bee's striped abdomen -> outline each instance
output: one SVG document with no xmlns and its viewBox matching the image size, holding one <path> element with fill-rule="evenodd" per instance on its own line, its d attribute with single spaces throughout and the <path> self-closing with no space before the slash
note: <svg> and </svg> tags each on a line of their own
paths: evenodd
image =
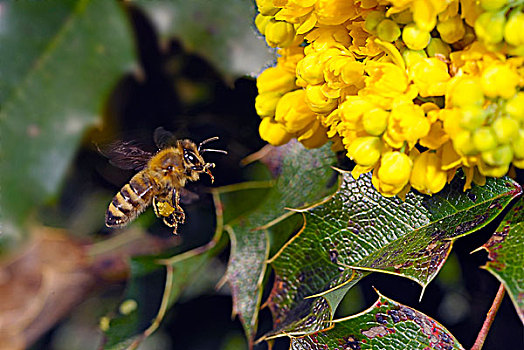
<svg viewBox="0 0 524 350">
<path fill-rule="evenodd" d="M 114 196 L 106 212 L 106 225 L 109 227 L 117 227 L 125 225 L 134 219 L 151 203 L 152 197 L 152 182 L 148 175 L 142 171 L 133 176 L 133 177 L 128 184 L 124 185 L 120 191 Z"/>
</svg>

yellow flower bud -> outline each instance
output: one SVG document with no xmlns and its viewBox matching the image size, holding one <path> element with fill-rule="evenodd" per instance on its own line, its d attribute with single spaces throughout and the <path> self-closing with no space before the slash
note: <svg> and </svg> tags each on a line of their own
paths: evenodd
<svg viewBox="0 0 524 350">
<path fill-rule="evenodd" d="M 425 48 L 429 44 L 431 37 L 430 32 L 419 29 L 415 23 L 410 23 L 403 28 L 402 34 L 402 38 L 404 42 L 409 49 L 416 50 L 421 50 Z"/>
<path fill-rule="evenodd" d="M 407 141 L 411 147 L 415 145 L 419 138 L 421 138 L 427 135 L 430 129 L 430 124 L 425 115 L 423 110 L 420 106 L 410 103 L 402 103 L 394 106 L 389 116 L 387 131 L 383 135 L 384 140 L 393 148 L 401 148 L 405 141 Z"/>
<path fill-rule="evenodd" d="M 261 138 L 271 144 L 275 146 L 279 146 L 285 144 L 290 141 L 293 135 L 286 131 L 282 124 L 272 121 L 271 118 L 263 118 L 259 126 L 259 133 Z"/>
<path fill-rule="evenodd" d="M 508 172 L 509 168 L 509 163 L 504 165 L 496 166 L 491 166 L 487 164 L 483 161 L 481 160 L 478 165 L 479 172 L 483 175 L 485 176 L 496 177 L 501 177 L 505 175 Z"/>
<path fill-rule="evenodd" d="M 479 0 L 480 4 L 484 10 L 489 11 L 495 11 L 503 7 L 507 2 L 507 0 Z"/>
<path fill-rule="evenodd" d="M 256 4 L 259 12 L 263 15 L 268 16 L 274 16 L 279 10 L 280 12 L 280 8 L 275 7 L 273 4 L 273 0 L 256 0 Z"/>
<path fill-rule="evenodd" d="M 460 126 L 466 129 L 470 130 L 474 130 L 482 126 L 486 118 L 486 113 L 484 109 L 478 106 L 474 105 L 466 106 L 461 108 Z"/>
<path fill-rule="evenodd" d="M 323 64 L 319 63 L 319 58 L 317 54 L 307 54 L 303 59 L 298 62 L 296 71 L 297 75 L 308 83 L 312 85 L 316 85 L 320 84 L 324 82 L 324 77 Z"/>
<path fill-rule="evenodd" d="M 514 157 L 520 159 L 524 159 L 524 129 L 519 129 L 517 134 L 514 138 L 511 144 L 514 153 Z"/>
<path fill-rule="evenodd" d="M 262 14 L 258 14 L 255 18 L 255 25 L 256 27 L 262 35 L 264 35 L 267 24 L 271 21 L 272 17 L 270 16 L 266 16 Z"/>
<path fill-rule="evenodd" d="M 290 73 L 285 69 L 278 65 L 274 67 L 270 67 L 265 70 L 258 76 L 257 81 L 257 86 L 259 94 L 267 92 L 277 92 L 284 93 L 292 90 L 296 88 L 295 83 L 296 76 Z"/>
<path fill-rule="evenodd" d="M 262 118 L 274 116 L 275 112 L 276 106 L 282 95 L 281 93 L 277 92 L 267 92 L 257 95 L 255 102 L 255 108 L 258 115 Z"/>
<path fill-rule="evenodd" d="M 351 123 L 356 123 L 361 120 L 363 114 L 368 111 L 376 107 L 371 103 L 357 96 L 349 96 L 339 107 L 340 116 L 342 120 Z"/>
<path fill-rule="evenodd" d="M 419 61 L 424 58 L 427 58 L 427 54 L 426 51 L 422 50 L 416 50 L 418 51 L 406 49 L 402 51 L 402 56 L 406 64 L 406 66 L 411 67 Z"/>
<path fill-rule="evenodd" d="M 310 124 L 307 130 L 300 135 L 297 139 L 300 142 L 307 148 L 309 149 L 321 147 L 323 145 L 328 141 L 327 132 L 325 128 L 321 124 L 318 120 Z"/>
<path fill-rule="evenodd" d="M 407 9 L 406 10 L 392 14 L 391 17 L 394 21 L 400 24 L 408 24 L 412 22 L 413 22 L 413 14 L 411 10 Z"/>
<path fill-rule="evenodd" d="M 490 66 L 483 71 L 481 78 L 481 83 L 484 94 L 489 97 L 495 97 L 500 96 L 507 99 L 511 97 L 515 94 L 517 85 L 520 79 L 519 75 L 510 68 L 509 66 L 501 64 L 496 64 Z"/>
<path fill-rule="evenodd" d="M 447 172 L 441 169 L 441 159 L 433 152 L 427 151 L 414 158 L 413 167 L 411 174 L 410 181 L 411 186 L 422 193 L 431 195 L 440 191 L 445 186 L 447 178 Z"/>
<path fill-rule="evenodd" d="M 316 114 L 309 109 L 305 100 L 305 90 L 299 89 L 285 94 L 279 101 L 276 108 L 275 117 L 276 121 L 283 124 L 288 133 L 296 133 L 304 129 L 312 122 L 316 120 Z"/>
<path fill-rule="evenodd" d="M 308 85 L 306 89 L 306 101 L 311 110 L 316 113 L 323 114 L 328 114 L 336 108 L 338 103 L 337 99 L 331 98 L 326 97 L 322 92 L 322 86 L 318 85 Z"/>
<path fill-rule="evenodd" d="M 513 151 L 510 145 L 504 144 L 506 145 L 501 145 L 491 150 L 486 151 L 482 152 L 482 160 L 487 164 L 491 166 L 500 166 L 509 164 L 513 158 Z"/>
<path fill-rule="evenodd" d="M 380 158 L 381 153 L 383 148 L 383 144 L 379 137 L 368 136 L 370 137 L 362 137 L 358 138 L 351 143 L 348 149 L 347 155 L 350 159 L 354 160 L 357 164 L 365 167 L 372 166 L 377 163 Z"/>
<path fill-rule="evenodd" d="M 409 156 L 403 153 L 394 151 L 395 152 L 385 152 L 382 156 L 379 168 L 374 170 L 372 181 L 373 184 L 384 196 L 389 197 L 396 195 L 408 184 L 411 174 L 413 163 Z"/>
<path fill-rule="evenodd" d="M 448 68 L 446 64 L 437 58 L 433 57 L 420 60 L 413 65 L 409 75 L 418 89 L 420 96 L 424 97 L 433 96 L 440 96 L 444 95 L 447 89 L 447 83 L 450 79 L 450 76 L 448 72 Z"/>
<path fill-rule="evenodd" d="M 264 34 L 267 42 L 269 46 L 274 47 L 286 47 L 290 45 L 293 41 L 295 37 L 295 30 L 292 24 L 287 22 L 271 20 L 267 24 L 265 28 Z"/>
<path fill-rule="evenodd" d="M 446 95 L 450 97 L 453 105 L 460 107 L 476 105 L 477 106 L 482 106 L 484 102 L 484 95 L 478 78 L 468 77 L 461 77 L 456 79 L 453 83 L 448 86 L 448 90 Z"/>
<path fill-rule="evenodd" d="M 477 150 L 474 145 L 471 132 L 467 130 L 463 130 L 457 134 L 453 139 L 453 145 L 456 151 L 461 155 L 466 156 L 476 154 Z"/>
<path fill-rule="evenodd" d="M 384 19 L 377 25 L 376 29 L 378 38 L 385 41 L 392 42 L 396 40 L 400 37 L 401 33 L 400 29 L 397 23 L 389 19 Z"/>
<path fill-rule="evenodd" d="M 368 134 L 376 136 L 381 135 L 386 129 L 388 121 L 389 112 L 379 108 L 374 108 L 369 110 L 364 113 L 362 117 L 362 121 L 364 129 Z"/>
<path fill-rule="evenodd" d="M 518 92 L 515 96 L 506 102 L 505 111 L 513 118 L 520 122 L 524 122 L 524 92 Z"/>
<path fill-rule="evenodd" d="M 443 21 L 439 21 L 436 27 L 439 33 L 442 40 L 447 43 L 451 44 L 456 42 L 462 38 L 465 34 L 465 28 L 464 24 L 460 15 L 456 15 L 447 19 Z"/>
<path fill-rule="evenodd" d="M 516 135 L 519 129 L 519 123 L 515 119 L 508 117 L 500 117 L 495 120 L 493 124 L 493 129 L 495 133 L 497 140 L 500 144 L 507 143 L 511 142 Z"/>
<path fill-rule="evenodd" d="M 504 13 L 498 12 L 484 12 L 479 16 L 475 22 L 474 28 L 478 38 L 488 44 L 496 44 L 502 41 L 504 32 L 505 21 L 505 17 Z"/>
<path fill-rule="evenodd" d="M 496 136 L 491 127 L 481 127 L 474 131 L 473 136 L 473 142 L 476 149 L 482 152 L 485 151 L 490 150 L 496 147 L 498 143 L 497 142 Z"/>
<path fill-rule="evenodd" d="M 524 13 L 520 12 L 511 14 L 505 25 L 504 30 L 504 38 L 507 43 L 513 45 L 518 46 L 524 44 Z"/>
</svg>

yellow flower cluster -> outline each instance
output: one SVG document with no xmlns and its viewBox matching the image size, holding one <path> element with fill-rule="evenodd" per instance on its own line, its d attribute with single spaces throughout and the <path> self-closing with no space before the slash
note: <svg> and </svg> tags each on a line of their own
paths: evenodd
<svg viewBox="0 0 524 350">
<path fill-rule="evenodd" d="M 412 188 L 429 195 L 439 192 L 461 167 L 467 178 L 465 189 L 470 187 L 472 181 L 483 185 L 486 176 L 500 177 L 507 173 L 511 164 L 524 169 L 524 10 L 523 1 L 479 0 L 256 0 L 259 12 L 255 20 L 258 30 L 264 35 L 269 46 L 278 48 L 279 57 L 276 65 L 265 70 L 257 80 L 256 110 L 262 119 L 259 132 L 262 138 L 275 146 L 296 138 L 308 148 L 319 147 L 329 140 L 333 140 L 335 149 L 344 150 L 356 164 L 352 172 L 355 177 L 373 170 L 373 185 L 385 196 L 403 196 Z"/>
</svg>

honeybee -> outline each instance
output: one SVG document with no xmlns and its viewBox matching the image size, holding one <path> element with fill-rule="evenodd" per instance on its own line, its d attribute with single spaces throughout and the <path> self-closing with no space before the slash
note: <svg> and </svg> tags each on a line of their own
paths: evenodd
<svg viewBox="0 0 524 350">
<path fill-rule="evenodd" d="M 190 140 L 176 140 L 173 134 L 160 127 L 154 131 L 154 141 L 158 148 L 156 153 L 149 152 L 142 149 L 133 142 L 118 142 L 111 145 L 105 150 L 99 151 L 110 159 L 110 163 L 123 169 L 131 169 L 140 170 L 121 189 L 113 198 L 106 212 L 105 218 L 106 226 L 111 227 L 123 227 L 133 220 L 151 204 L 157 217 L 161 218 L 166 225 L 173 228 L 173 233 L 176 234 L 178 225 L 185 223 L 185 214 L 180 204 L 181 195 L 188 197 L 197 195 L 184 189 L 187 181 L 197 181 L 202 173 L 206 173 L 214 181 L 211 169 L 215 167 L 215 163 L 206 163 L 201 154 L 207 152 L 217 152 L 227 154 L 224 150 L 201 148 L 206 144 L 219 138 L 214 136 L 201 142 L 198 146 Z"/>
</svg>

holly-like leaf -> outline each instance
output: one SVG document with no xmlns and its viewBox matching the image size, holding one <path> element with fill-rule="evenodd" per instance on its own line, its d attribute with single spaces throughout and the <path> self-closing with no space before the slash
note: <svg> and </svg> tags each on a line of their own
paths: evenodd
<svg viewBox="0 0 524 350">
<path fill-rule="evenodd" d="M 299 207 L 313 203 L 333 191 L 330 181 L 335 172 L 329 167 L 335 160 L 333 153 L 328 146 L 314 150 L 306 150 L 298 141 L 282 147 L 274 148 L 263 160 L 277 178 L 273 183 L 263 182 L 254 182 L 251 189 L 247 189 L 249 184 L 240 184 L 217 190 L 222 202 L 225 217 L 230 218 L 225 224 L 231 240 L 231 254 L 226 276 L 232 290 L 234 313 L 239 315 L 250 343 L 256 331 L 258 313 L 262 291 L 262 279 L 265 273 L 269 249 L 269 227 L 279 222 L 293 213 L 285 210 L 286 207 Z M 241 207 L 252 209 L 234 218 L 228 211 L 239 213 Z M 259 184 L 267 186 L 272 184 L 271 188 L 262 194 Z M 253 199 L 257 205 L 252 207 Z M 231 200 L 234 195 L 237 200 Z"/>
<path fill-rule="evenodd" d="M 522 322 L 524 323 L 524 209 L 524 198 L 521 198 L 510 210 L 494 234 L 482 247 L 488 251 L 490 261 L 483 267 L 491 273 L 504 284 Z"/>
<path fill-rule="evenodd" d="M 357 349 L 361 350 L 370 349 L 443 349 L 450 350 L 463 348 L 450 332 L 433 319 L 414 309 L 387 298 L 379 294 L 379 299 L 368 309 L 357 315 L 335 321 L 332 328 L 302 337 L 292 338 L 291 345 L 291 350 L 332 349 Z"/>
<path fill-rule="evenodd" d="M 257 34 L 254 25 L 255 7 L 253 2 L 242 0 L 210 1 L 200 0 L 187 1 L 178 0 L 136 1 L 136 5 L 144 9 L 163 38 L 168 40 L 172 37 L 179 38 L 188 49 L 205 57 L 224 73 L 230 76 L 257 75 L 266 64 L 274 59 L 274 54 L 269 50 L 262 37 Z"/>
<path fill-rule="evenodd" d="M 89 0 L 63 1 L 10 1 L 1 3 L 0 20 L 2 27 L 0 38 L 0 104 L 0 147 L 2 160 L 0 164 L 0 187 L 2 191 L 0 198 L 4 235 L 10 234 L 15 237 L 20 233 L 19 228 L 31 209 L 55 195 L 66 170 L 86 129 L 100 122 L 99 115 L 110 92 L 124 72 L 129 70 L 135 60 L 132 32 L 122 6 L 116 1 L 95 1 Z"/>
<path fill-rule="evenodd" d="M 341 188 L 331 199 L 315 207 L 303 211 L 305 222 L 303 230 L 282 248 L 272 262 L 276 276 L 269 302 L 275 321 L 275 330 L 272 336 L 284 333 L 301 335 L 325 328 L 346 289 L 358 282 L 365 274 L 376 271 L 400 275 L 416 281 L 424 288 L 436 275 L 448 256 L 454 240 L 478 229 L 494 218 L 522 189 L 510 178 L 488 179 L 485 186 L 477 186 L 466 192 L 461 191 L 465 180 L 457 178 L 441 192 L 431 197 L 413 193 L 408 194 L 405 201 L 381 196 L 372 186 L 370 173 L 356 180 L 346 172 Z"/>
</svg>

